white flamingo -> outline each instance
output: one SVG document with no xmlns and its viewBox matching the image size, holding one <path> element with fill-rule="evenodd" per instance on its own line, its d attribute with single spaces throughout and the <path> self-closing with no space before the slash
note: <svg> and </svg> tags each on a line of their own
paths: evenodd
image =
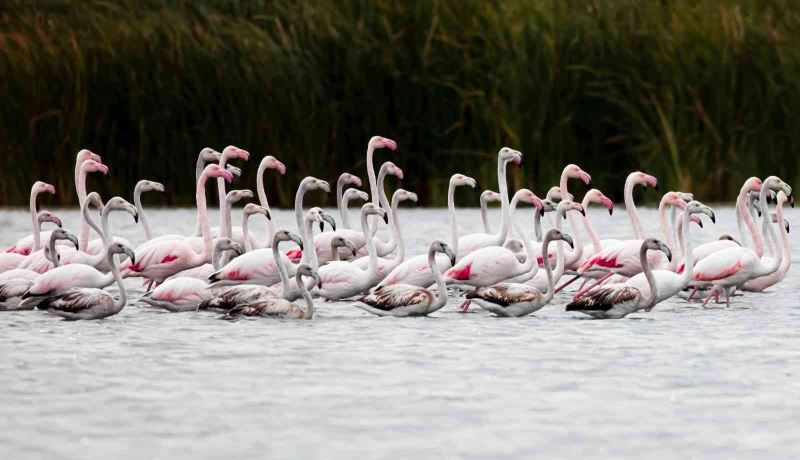
<svg viewBox="0 0 800 460">
<path fill-rule="evenodd" d="M 165 189 L 162 183 L 146 180 L 140 180 L 136 185 L 134 189 L 134 202 L 140 222 L 144 230 L 146 242 L 153 238 L 151 229 L 143 208 L 141 200 L 141 195 L 146 192 L 153 191 L 164 192 Z"/>
<path fill-rule="evenodd" d="M 502 197 L 499 193 L 490 190 L 486 190 L 481 193 L 480 198 L 480 208 L 481 216 L 484 232 L 488 234 L 492 233 L 490 223 L 489 225 L 488 210 L 488 203 L 501 202 Z"/>
</svg>

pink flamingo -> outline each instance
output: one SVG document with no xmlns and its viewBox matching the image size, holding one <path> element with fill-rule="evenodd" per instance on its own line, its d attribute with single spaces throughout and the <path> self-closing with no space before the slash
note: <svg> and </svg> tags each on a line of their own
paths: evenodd
<svg viewBox="0 0 800 460">
<path fill-rule="evenodd" d="M 779 191 L 777 195 L 777 206 L 773 221 L 784 225 L 780 225 L 780 244 L 774 249 L 782 251 L 781 263 L 778 270 L 772 274 L 747 281 L 743 286 L 743 291 L 757 292 L 761 292 L 769 287 L 774 285 L 783 280 L 787 273 L 791 265 L 791 254 L 789 246 L 789 223 L 783 218 L 783 205 L 788 202 L 794 208 L 794 203 L 793 199 L 789 199 L 783 191 Z"/>
<path fill-rule="evenodd" d="M 38 236 L 41 232 L 41 224 L 45 222 L 50 222 L 55 224 L 60 228 L 62 224 L 60 219 L 52 213 L 48 211 L 42 211 L 37 214 L 35 230 L 37 236 L 32 247 L 33 251 L 26 255 L 14 252 L 4 252 L 0 253 L 0 274 L 15 269 L 27 264 L 30 260 L 35 260 L 43 250 L 38 248 L 40 245 L 40 237 Z M 48 231 L 46 233 L 48 236 L 52 233 Z"/>
<path fill-rule="evenodd" d="M 37 211 L 37 201 L 39 194 L 44 193 L 55 194 L 55 187 L 42 181 L 36 181 L 33 185 L 30 193 L 29 208 L 30 216 L 33 232 L 29 235 L 19 241 L 5 251 L 7 253 L 12 253 L 27 256 L 32 252 L 40 249 L 41 245 L 41 239 L 49 240 L 49 234 L 41 232 Z"/>
<path fill-rule="evenodd" d="M 232 181 L 232 174 L 218 165 L 212 164 L 205 167 L 196 188 L 196 202 L 201 223 L 201 231 L 203 243 L 203 251 L 199 254 L 194 251 L 191 244 L 185 240 L 172 240 L 156 242 L 139 248 L 136 263 L 125 262 L 121 265 L 123 277 L 137 276 L 147 278 L 160 284 L 167 278 L 183 270 L 201 265 L 210 260 L 212 253 L 212 240 L 209 227 L 205 191 L 205 185 L 209 178 L 222 178 L 227 181 Z"/>
<path fill-rule="evenodd" d="M 257 190 L 257 194 L 260 206 L 267 212 L 267 236 L 265 245 L 256 245 L 252 248 L 257 248 L 268 247 L 272 240 L 274 233 L 274 225 L 270 217 L 270 208 L 265 189 L 263 177 L 267 169 L 273 169 L 277 171 L 279 175 L 284 176 L 286 172 L 286 168 L 284 164 L 278 160 L 273 156 L 265 156 L 259 165 L 256 178 Z M 244 243 L 247 244 L 247 238 Z"/>
<path fill-rule="evenodd" d="M 134 205 L 136 208 L 139 220 L 144 230 L 146 241 L 150 241 L 153 237 L 152 232 L 142 206 L 141 197 L 142 193 L 153 191 L 164 192 L 165 189 L 162 183 L 146 180 L 140 180 L 136 185 L 134 189 Z"/>
<path fill-rule="evenodd" d="M 474 302 L 484 309 L 498 316 L 509 317 L 515 317 L 524 316 L 539 310 L 553 299 L 554 291 L 554 279 L 550 263 L 545 263 L 544 267 L 547 279 L 547 289 L 544 294 L 539 290 L 527 284 L 515 283 L 501 283 L 486 287 L 480 287 L 470 292 L 466 296 L 467 302 Z M 573 243 L 571 237 L 555 229 L 551 229 L 546 234 L 544 240 L 545 253 L 549 248 L 551 241 L 563 240 L 572 247 Z"/>
<path fill-rule="evenodd" d="M 506 241 L 509 231 L 510 222 L 509 203 L 509 198 L 506 171 L 506 166 L 510 161 L 519 166 L 522 161 L 522 153 L 504 146 L 498 153 L 497 170 L 498 180 L 501 197 L 501 209 L 502 215 L 500 228 L 497 234 L 480 233 L 476 233 L 463 236 L 458 241 L 457 248 L 454 248 L 458 260 L 473 251 L 490 246 L 502 246 Z"/>
<path fill-rule="evenodd" d="M 243 209 L 242 222 L 241 226 L 243 235 L 243 239 L 245 243 L 245 251 L 248 252 L 254 249 L 254 245 L 250 244 L 251 240 L 249 230 L 249 218 L 254 215 L 259 214 L 265 216 L 270 228 L 268 231 L 272 236 L 274 234 L 274 230 L 272 227 L 271 215 L 268 209 L 262 206 L 251 203 L 247 203 Z"/>
<path fill-rule="evenodd" d="M 16 310 L 21 300 L 21 298 L 30 288 L 39 273 L 28 269 L 13 269 L 0 274 L 0 311 L 11 310 Z M 70 240 L 76 247 L 78 243 L 77 237 L 63 229 L 57 228 L 51 232 L 47 254 L 52 260 L 55 267 L 59 266 L 59 258 L 56 247 L 56 242 L 60 240 Z"/>
<path fill-rule="evenodd" d="M 378 287 L 396 284 L 404 284 L 427 288 L 434 283 L 434 278 L 427 259 L 427 255 L 423 254 L 409 258 L 396 267 L 379 283 Z M 455 208 L 455 188 L 466 185 L 473 188 L 477 185 L 473 178 L 460 174 L 454 174 L 450 179 L 448 189 L 448 209 L 450 221 L 451 247 L 454 252 L 458 252 L 458 232 Z M 439 271 L 443 272 L 451 267 L 450 259 L 442 255 L 437 255 L 436 260 Z"/>
<path fill-rule="evenodd" d="M 694 281 L 711 284 L 715 290 L 703 301 L 703 308 L 714 295 L 716 291 L 722 291 L 726 297 L 726 304 L 730 308 L 730 296 L 735 290 L 749 280 L 769 275 L 780 269 L 783 253 L 779 252 L 774 258 L 762 258 L 752 249 L 741 247 L 735 247 L 718 251 L 695 263 Z M 790 186 L 776 176 L 771 176 L 763 181 L 759 198 L 763 216 L 770 216 L 766 201 L 768 189 L 781 190 L 787 197 L 791 195 L 792 190 Z M 773 240 L 777 240 L 774 227 L 771 220 L 767 218 L 767 228 L 769 235 Z"/>
<path fill-rule="evenodd" d="M 314 288 L 313 293 L 328 300 L 339 300 L 357 295 L 368 290 L 376 284 L 379 279 L 377 273 L 378 259 L 373 238 L 366 238 L 366 243 L 368 250 L 368 266 L 365 271 L 352 263 L 341 261 L 332 261 L 319 268 L 318 272 L 322 282 Z M 387 211 L 371 203 L 367 203 L 362 206 L 361 217 L 362 234 L 367 235 L 373 235 L 368 222 L 369 216 L 376 215 L 384 219 L 384 222 L 388 223 Z"/>
<path fill-rule="evenodd" d="M 213 258 L 213 265 L 205 264 L 197 268 L 185 271 L 169 278 L 163 283 L 151 291 L 146 292 L 138 299 L 143 303 L 172 312 L 196 311 L 200 303 L 211 298 L 213 293 L 208 289 L 207 277 L 216 270 L 220 268 L 220 260 L 224 251 L 230 251 L 239 254 L 243 254 L 243 248 L 237 243 L 228 238 L 221 237 L 216 240 Z M 207 275 L 201 278 L 201 272 Z M 185 276 L 175 277 L 182 274 Z"/>
<path fill-rule="evenodd" d="M 609 215 L 613 215 L 613 202 L 600 191 L 597 189 L 590 189 L 584 197 L 581 203 L 585 211 L 582 221 L 584 228 L 592 243 L 592 244 L 584 248 L 582 256 L 577 260 L 578 266 L 590 258 L 599 250 L 606 246 L 618 243 L 620 240 L 605 240 L 601 241 L 597 236 L 591 223 L 588 214 L 589 204 L 597 204 L 605 207 L 608 211 Z"/>
<path fill-rule="evenodd" d="M 88 173 L 95 172 L 99 172 L 104 175 L 108 175 L 108 167 L 94 160 L 89 159 L 81 163 L 79 176 L 77 181 L 78 185 L 77 190 L 79 209 L 82 209 L 87 196 L 86 185 L 86 181 Z M 96 253 L 97 247 L 90 247 L 90 243 L 89 239 L 90 233 L 90 227 L 86 219 L 82 218 L 81 227 L 79 235 L 79 246 L 81 250 L 85 252 L 95 250 L 92 254 Z"/>
<path fill-rule="evenodd" d="M 426 288 L 407 284 L 395 284 L 377 287 L 373 292 L 359 298 L 355 306 L 377 316 L 394 316 L 398 317 L 419 316 L 426 316 L 444 307 L 447 303 L 447 288 L 440 271 L 436 255 L 442 254 L 449 258 L 451 266 L 455 264 L 455 254 L 446 244 L 440 241 L 434 241 L 431 245 L 427 255 L 429 269 L 433 275 L 437 288 L 436 292 L 432 292 Z"/>
<path fill-rule="evenodd" d="M 245 284 L 255 284 L 265 286 L 270 286 L 280 281 L 280 274 L 278 270 L 278 259 L 293 276 L 296 267 L 285 254 L 279 254 L 279 258 L 274 257 L 277 249 L 274 245 L 276 241 L 274 238 L 272 248 L 257 249 L 246 253 L 238 257 L 218 270 L 209 277 L 212 288 Z M 302 238 L 303 246 L 310 246 L 314 224 L 323 222 L 323 211 L 316 207 L 310 209 L 306 215 L 304 229 Z M 314 260 L 312 256 L 309 262 L 313 266 Z M 313 255 L 313 251 L 309 251 Z"/>
<path fill-rule="evenodd" d="M 469 285 L 475 287 L 487 286 L 526 274 L 531 277 L 536 273 L 531 271 L 538 267 L 535 248 L 527 238 L 522 239 L 528 256 L 524 262 L 520 262 L 512 251 L 502 246 L 488 246 L 470 252 L 462 258 L 451 268 L 444 273 L 444 280 L 449 284 Z M 529 190 L 521 189 L 514 195 L 518 200 L 536 206 L 538 211 L 542 209 L 542 201 Z M 511 208 L 509 215 L 514 212 Z"/>
<path fill-rule="evenodd" d="M 657 285 L 649 263 L 648 250 L 658 250 L 664 253 L 668 260 L 672 258 L 670 250 L 665 244 L 655 238 L 649 238 L 640 242 L 639 259 L 642 270 L 647 280 L 650 289 L 648 295 L 633 286 L 623 283 L 618 283 L 595 286 L 588 290 L 583 296 L 574 300 L 566 306 L 566 311 L 577 311 L 599 319 L 617 319 L 622 318 L 633 312 L 643 309 L 651 308 L 657 302 Z"/>
<path fill-rule="evenodd" d="M 397 143 L 390 139 L 379 136 L 373 136 L 368 143 L 368 146 L 366 154 L 366 165 L 371 198 L 374 205 L 379 206 L 379 194 L 378 185 L 376 179 L 375 170 L 373 162 L 373 158 L 375 150 L 383 148 L 387 148 L 394 152 L 397 148 Z M 371 222 L 371 227 L 375 230 L 377 230 L 378 222 L 377 218 L 373 218 Z"/>
<path fill-rule="evenodd" d="M 212 237 L 221 234 L 225 220 L 225 212 L 226 214 L 225 203 L 226 191 L 225 184 L 227 180 L 218 176 L 217 182 L 219 205 L 219 227 L 215 229 L 212 229 Z M 220 160 L 218 164 L 221 168 L 225 169 L 228 162 L 235 159 L 240 159 L 244 161 L 249 161 L 249 152 L 240 148 L 230 145 L 229 144 L 222 152 Z M 238 242 L 242 245 L 243 245 L 243 242 Z"/>
<path fill-rule="evenodd" d="M 715 216 L 712 209 L 697 201 L 691 201 L 685 207 L 677 227 L 682 232 L 679 236 L 681 250 L 684 256 L 684 263 L 685 267 L 680 274 L 668 269 L 659 269 L 651 270 L 657 289 L 656 304 L 676 295 L 688 286 L 693 277 L 694 252 L 692 248 L 690 234 L 690 225 L 683 223 L 691 219 L 691 216 L 700 213 L 706 214 L 715 223 Z M 639 273 L 628 280 L 626 284 L 635 287 L 646 297 L 650 295 L 650 286 L 649 281 L 644 273 Z"/>
<path fill-rule="evenodd" d="M 78 320 L 87 320 L 102 319 L 119 313 L 125 306 L 127 299 L 125 287 L 120 274 L 115 254 L 125 254 L 132 261 L 136 260 L 133 250 L 119 242 L 113 242 L 107 246 L 106 254 L 106 264 L 110 267 L 111 275 L 116 283 L 119 293 L 119 298 L 115 299 L 110 293 L 98 288 L 76 287 L 69 289 L 62 293 L 51 295 L 40 300 L 38 307 L 71 321 Z"/>
</svg>

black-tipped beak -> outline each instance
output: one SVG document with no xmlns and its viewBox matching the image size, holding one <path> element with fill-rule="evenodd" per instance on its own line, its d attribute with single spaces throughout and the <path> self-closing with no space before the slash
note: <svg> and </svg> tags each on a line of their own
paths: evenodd
<svg viewBox="0 0 800 460">
<path fill-rule="evenodd" d="M 698 220 L 698 224 L 700 228 L 703 228 L 703 224 L 702 220 Z"/>
<path fill-rule="evenodd" d="M 581 208 L 580 211 L 580 213 L 583 214 L 581 215 L 585 217 L 586 216 L 586 212 L 585 209 Z"/>
<path fill-rule="evenodd" d="M 566 211 L 562 211 L 561 214 L 562 219 L 566 219 Z"/>
<path fill-rule="evenodd" d="M 383 220 L 385 224 L 388 224 L 388 213 L 384 213 L 383 216 Z"/>
<path fill-rule="evenodd" d="M 321 221 L 320 220 L 319 225 L 320 232 L 324 231 L 324 223 L 325 222 Z"/>
<path fill-rule="evenodd" d="M 716 222 L 715 214 L 712 211 L 710 218 L 713 224 L 717 223 Z"/>
<path fill-rule="evenodd" d="M 608 211 L 609 215 L 613 215 L 613 208 L 609 208 Z"/>
<path fill-rule="evenodd" d="M 318 288 L 322 290 L 323 286 L 321 279 L 317 273 L 313 273 L 312 276 Z"/>
<path fill-rule="evenodd" d="M 77 237 L 71 234 L 70 233 L 68 236 L 67 234 L 67 239 L 73 244 L 76 249 L 78 248 L 79 244 Z"/>
<path fill-rule="evenodd" d="M 267 210 L 266 209 L 265 216 L 268 220 L 271 220 L 271 215 L 269 211 Z"/>
<path fill-rule="evenodd" d="M 539 214 L 542 218 L 545 214 L 545 211 L 543 207 L 542 209 L 539 210 Z"/>
<path fill-rule="evenodd" d="M 135 224 L 136 222 L 137 224 L 139 220 L 139 216 L 138 213 L 134 213 L 133 216 Z"/>
<path fill-rule="evenodd" d="M 788 221 L 786 224 L 786 228 L 787 234 L 790 233 L 790 225 Z"/>
<path fill-rule="evenodd" d="M 657 183 L 654 187 L 655 192 L 656 191 L 659 191 L 659 187 Z"/>
<path fill-rule="evenodd" d="M 574 249 L 574 242 L 571 236 L 570 235 L 562 234 L 562 240 L 566 242 L 570 247 L 572 249 Z"/>
</svg>

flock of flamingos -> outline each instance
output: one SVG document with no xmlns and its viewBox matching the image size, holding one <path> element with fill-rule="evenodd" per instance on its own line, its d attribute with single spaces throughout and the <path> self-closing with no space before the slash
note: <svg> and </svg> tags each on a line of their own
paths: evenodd
<svg viewBox="0 0 800 460">
<path fill-rule="evenodd" d="M 117 196 L 103 203 L 98 193 L 86 193 L 87 174 L 108 172 L 100 157 L 88 150 L 78 152 L 74 177 L 82 218 L 78 237 L 61 228 L 61 222 L 51 211 L 37 211 L 37 195 L 56 192 L 52 185 L 37 181 L 31 190 L 30 213 L 33 232 L 0 255 L 0 310 L 45 310 L 70 320 L 100 319 L 121 312 L 128 300 L 122 278 L 139 277 L 148 287 L 139 302 L 173 312 L 205 310 L 224 312 L 224 317 L 255 316 L 308 319 L 314 316 L 314 297 L 329 300 L 353 299 L 357 307 L 378 316 L 425 316 L 446 306 L 449 295 L 465 297 L 463 312 L 473 303 L 497 316 L 523 316 L 543 308 L 555 294 L 578 279 L 582 283 L 565 309 L 600 318 L 621 318 L 680 294 L 688 300 L 705 295 L 702 306 L 724 294 L 728 308 L 735 290 L 760 291 L 781 281 L 790 267 L 788 225 L 782 215 L 784 203 L 794 204 L 791 187 L 778 177 L 750 178 L 742 185 L 736 204 L 739 236 L 726 235 L 693 248 L 690 237 L 691 223 L 700 224 L 702 214 L 714 222 L 714 211 L 685 192 L 666 192 L 659 203 L 660 236 L 644 235 L 632 194 L 635 186 L 658 188 L 656 178 L 640 171 L 629 174 L 624 186 L 625 205 L 636 239 L 598 239 L 588 215 L 589 204 L 597 204 L 612 212 L 614 204 L 596 188 L 589 191 L 579 203 L 567 190 L 571 178 L 590 184 L 591 176 L 575 164 L 564 168 L 559 185 L 550 189 L 543 200 L 526 188 L 509 195 L 505 169 L 522 165 L 522 153 L 503 147 L 496 158 L 499 193 L 486 190 L 481 196 L 484 232 L 459 236 L 454 203 L 456 187 L 477 185 L 472 178 L 458 173 L 450 178 L 448 193 L 450 242 L 432 241 L 426 254 L 407 256 L 403 240 L 399 203 L 418 200 L 416 194 L 398 188 L 389 200 L 383 185 L 388 174 L 403 179 L 402 169 L 387 161 L 375 172 L 372 159 L 376 149 L 396 150 L 396 142 L 376 135 L 369 141 L 366 158 L 370 195 L 362 191 L 359 177 L 344 172 L 336 186 L 339 220 L 317 207 L 304 210 L 304 197 L 311 191 L 330 193 L 330 183 L 310 176 L 300 181 L 295 200 L 296 230 L 274 229 L 262 176 L 269 169 L 285 174 L 284 164 L 269 155 L 259 165 L 256 186 L 260 205 L 246 204 L 240 226 L 232 226 L 231 206 L 254 195 L 249 189 L 226 192 L 226 184 L 242 172 L 227 162 L 249 159 L 249 152 L 230 145 L 221 152 L 208 148 L 200 152 L 196 168 L 197 227 L 193 235 L 152 235 L 141 202 L 141 193 L 165 190 L 160 183 L 143 180 L 134 189 L 134 205 Z M 141 224 L 147 240 L 137 247 L 112 233 L 107 216 L 114 211 L 125 211 Z M 520 202 L 535 206 L 532 240 L 515 225 L 513 217 Z M 208 181 L 216 179 L 219 196 L 219 227 L 210 227 L 205 189 Z M 261 243 L 248 232 L 248 220 L 256 214 L 266 217 L 269 236 Z M 500 227 L 493 232 L 486 216 L 486 203 L 500 201 L 502 213 Z M 357 226 L 350 224 L 347 210 L 350 201 L 364 201 Z M 385 241 L 375 233 L 382 223 L 390 227 L 391 237 Z M 117 283 L 118 299 L 103 289 Z M 100 210 L 100 225 L 91 216 L 90 207 Z M 45 222 L 57 225 L 53 230 L 41 231 Z M 580 224 L 591 242 L 582 243 Z M 542 220 L 547 221 L 549 230 L 542 231 Z M 100 237 L 90 240 L 90 228 Z"/>
</svg>

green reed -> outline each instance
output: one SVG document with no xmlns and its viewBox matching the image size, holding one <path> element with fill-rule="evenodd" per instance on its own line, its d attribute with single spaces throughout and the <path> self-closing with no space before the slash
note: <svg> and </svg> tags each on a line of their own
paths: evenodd
<svg viewBox="0 0 800 460">
<path fill-rule="evenodd" d="M 447 178 L 456 171 L 476 177 L 481 187 L 496 189 L 494 155 L 507 144 L 525 153 L 524 167 L 511 174 L 513 187 L 528 187 L 541 194 L 557 181 L 562 165 L 574 161 L 593 174 L 594 186 L 619 199 L 625 173 L 639 168 L 657 176 L 668 189 L 692 190 L 702 200 L 731 200 L 746 176 L 775 174 L 796 182 L 800 103 L 800 12 L 795 1 L 633 1 L 629 0 L 475 1 L 191 1 L 7 0 L 0 8 L 0 157 L 7 163 L 0 173 L 0 204 L 25 204 L 30 183 L 40 178 L 59 186 L 58 203 L 73 203 L 71 170 L 75 152 L 84 146 L 102 155 L 111 168 L 110 180 L 92 178 L 91 187 L 107 194 L 129 194 L 138 178 L 158 179 L 168 186 L 168 204 L 191 203 L 193 163 L 199 149 L 233 144 L 248 149 L 253 157 L 235 187 L 253 188 L 256 165 L 263 155 L 274 154 L 288 165 L 287 178 L 269 177 L 268 188 L 274 204 L 289 205 L 298 179 L 310 174 L 333 181 L 344 169 L 364 177 L 364 152 L 370 135 L 380 134 L 399 141 L 397 154 L 378 153 L 376 165 L 390 158 L 407 172 L 401 186 L 418 192 L 424 204 L 444 205 Z M 459 202 L 476 205 L 478 193 L 459 193 Z"/>
</svg>

